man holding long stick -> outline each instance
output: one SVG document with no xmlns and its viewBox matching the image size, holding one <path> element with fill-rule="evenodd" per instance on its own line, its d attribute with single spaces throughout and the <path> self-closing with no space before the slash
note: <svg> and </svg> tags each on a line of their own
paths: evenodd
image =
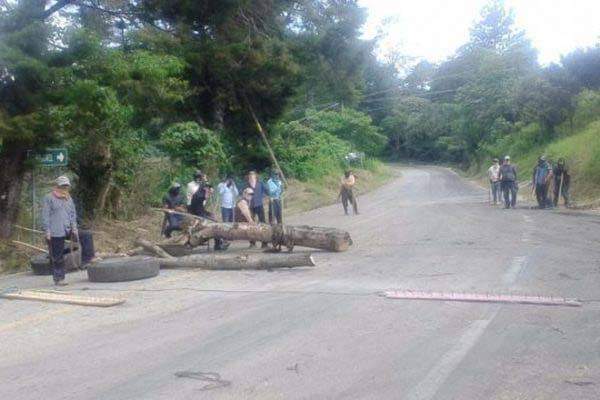
<svg viewBox="0 0 600 400">
<path fill-rule="evenodd" d="M 566 166 L 564 158 L 560 158 L 557 163 L 557 165 L 553 168 L 554 186 L 554 197 L 553 199 L 554 207 L 558 206 L 559 199 L 562 195 L 566 207 L 570 206 L 569 190 L 570 184 L 570 175 Z"/>
<path fill-rule="evenodd" d="M 53 274 L 54 285 L 63 286 L 68 285 L 65 281 L 65 268 L 64 253 L 65 241 L 67 237 L 74 238 L 78 237 L 76 209 L 70 194 L 71 185 L 67 176 L 61 176 L 56 179 L 52 192 L 45 196 L 43 201 L 42 216 L 42 227 L 45 234 L 48 245 Z"/>
</svg>

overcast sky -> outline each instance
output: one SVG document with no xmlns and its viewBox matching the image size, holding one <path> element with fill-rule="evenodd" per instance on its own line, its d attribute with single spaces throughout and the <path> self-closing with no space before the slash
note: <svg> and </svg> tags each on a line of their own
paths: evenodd
<svg viewBox="0 0 600 400">
<path fill-rule="evenodd" d="M 365 37 L 370 38 L 376 35 L 382 29 L 387 35 L 381 44 L 382 50 L 397 49 L 407 55 L 439 62 L 452 54 L 457 48 L 468 40 L 470 26 L 478 17 L 482 6 L 486 4 L 486 0 L 359 0 L 362 6 L 368 8 L 369 18 L 364 30 Z M 600 41 L 600 0 L 505 0 L 506 6 L 514 9 L 516 25 L 526 31 L 527 35 L 539 52 L 539 61 L 543 64 L 560 60 L 560 55 L 567 53 L 576 48 L 592 46 Z M 392 21 L 385 24 L 381 23 L 387 19 Z"/>
</svg>

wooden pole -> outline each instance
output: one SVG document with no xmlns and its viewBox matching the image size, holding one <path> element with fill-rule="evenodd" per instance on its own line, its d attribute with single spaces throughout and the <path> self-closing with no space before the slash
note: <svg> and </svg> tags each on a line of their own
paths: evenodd
<svg viewBox="0 0 600 400">
<path fill-rule="evenodd" d="M 49 254 L 48 250 L 35 246 L 30 244 L 15 240 L 13 240 L 12 243 L 25 247 L 47 254 Z"/>
<path fill-rule="evenodd" d="M 244 94 L 244 98 L 249 111 L 254 122 L 265 146 L 267 147 L 271 160 L 281 175 L 282 180 L 286 186 L 287 185 L 287 181 L 283 172 L 267 139 L 266 134 L 256 115 L 252 106 Z"/>
<path fill-rule="evenodd" d="M 13 300 L 29 300 L 46 302 L 79 305 L 85 306 L 108 307 L 121 304 L 125 302 L 124 299 L 92 297 L 86 296 L 78 296 L 68 292 L 50 291 L 26 290 L 11 292 L 0 294 L 0 298 L 3 298 Z"/>
<path fill-rule="evenodd" d="M 310 253 L 277 254 L 261 253 L 250 253 L 248 254 L 200 254 L 160 260 L 161 268 L 192 268 L 212 270 L 257 270 L 281 268 L 304 267 L 302 266 L 312 267 L 316 265 Z"/>
</svg>

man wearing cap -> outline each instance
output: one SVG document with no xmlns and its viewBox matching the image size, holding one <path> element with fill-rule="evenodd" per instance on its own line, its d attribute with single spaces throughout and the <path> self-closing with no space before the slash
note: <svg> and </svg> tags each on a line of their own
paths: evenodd
<svg viewBox="0 0 600 400">
<path fill-rule="evenodd" d="M 517 171 L 514 165 L 511 164 L 510 158 L 508 155 L 504 157 L 504 162 L 499 171 L 499 178 L 501 183 L 501 187 L 503 194 L 506 209 L 515 208 L 516 204 L 516 198 L 518 189 L 517 176 Z"/>
<path fill-rule="evenodd" d="M 535 190 L 536 199 L 538 203 L 539 208 L 543 209 L 549 206 L 548 197 L 548 190 L 552 175 L 552 170 L 546 159 L 543 155 L 539 157 L 537 165 L 534 167 L 532 177 L 532 186 Z"/>
<path fill-rule="evenodd" d="M 64 251 L 65 241 L 67 237 L 77 237 L 77 219 L 75 206 L 70 194 L 71 185 L 68 177 L 61 176 L 56 179 L 52 192 L 46 195 L 43 200 L 42 215 L 42 228 L 46 234 L 50 257 L 52 266 L 53 278 L 55 285 L 63 286 L 67 284 L 65 281 L 65 272 Z"/>
<path fill-rule="evenodd" d="M 493 199 L 493 204 L 496 205 L 500 199 L 501 195 L 499 175 L 500 173 L 500 169 L 499 160 L 494 157 L 492 166 L 488 170 L 488 176 L 490 183 L 491 190 Z"/>
<path fill-rule="evenodd" d="M 186 212 L 185 201 L 183 196 L 181 193 L 181 184 L 174 182 L 171 186 L 167 194 L 163 198 L 163 208 L 178 212 Z M 177 230 L 181 230 L 181 223 L 183 219 L 183 215 L 173 212 L 166 215 L 163 224 L 163 233 L 165 237 L 170 238 L 173 231 Z"/>
</svg>

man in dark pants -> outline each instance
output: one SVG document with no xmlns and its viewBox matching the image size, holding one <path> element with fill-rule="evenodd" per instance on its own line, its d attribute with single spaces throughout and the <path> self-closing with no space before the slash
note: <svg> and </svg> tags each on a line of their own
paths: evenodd
<svg viewBox="0 0 600 400">
<path fill-rule="evenodd" d="M 53 278 L 55 285 L 61 286 L 68 285 L 65 281 L 65 270 L 64 253 L 65 241 L 68 236 L 73 238 L 78 236 L 77 227 L 77 220 L 75 206 L 70 195 L 70 180 L 65 176 L 61 176 L 56 179 L 53 191 L 44 197 L 42 211 L 42 228 L 46 234 L 52 266 Z"/>
<path fill-rule="evenodd" d="M 505 205 L 504 209 L 515 208 L 516 204 L 516 200 L 518 188 L 517 177 L 517 172 L 515 166 L 511 164 L 509 155 L 505 156 L 503 165 L 500 168 L 499 177 L 500 175 L 501 188 L 503 192 L 504 199 Z"/>
<path fill-rule="evenodd" d="M 248 188 L 251 188 L 253 193 L 252 199 L 250 203 L 250 208 L 252 213 L 252 217 L 255 218 L 257 217 L 260 223 L 266 223 L 263 201 L 265 196 L 268 192 L 266 187 L 260 179 L 256 171 L 250 171 L 248 175 Z M 262 248 L 267 248 L 268 244 L 265 242 L 262 243 Z"/>
<path fill-rule="evenodd" d="M 569 197 L 570 175 L 566 166 L 564 158 L 559 158 L 557 165 L 553 168 L 554 186 L 554 194 L 553 203 L 556 208 L 558 206 L 559 198 L 562 194 L 566 208 L 570 206 Z"/>
<path fill-rule="evenodd" d="M 200 185 L 194 194 L 193 194 L 189 208 L 189 212 L 194 215 L 214 221 L 216 221 L 216 217 L 213 213 L 206 209 L 206 202 L 214 192 L 213 187 L 207 181 L 203 181 Z M 214 237 L 214 250 L 225 250 L 229 247 L 229 243 L 218 237 Z"/>
<path fill-rule="evenodd" d="M 545 156 L 540 156 L 537 164 L 533 171 L 532 180 L 532 185 L 535 190 L 536 199 L 538 203 L 539 208 L 543 209 L 549 206 L 548 198 L 548 189 L 552 173 L 552 171 L 547 161 L 546 160 Z"/>
<path fill-rule="evenodd" d="M 178 183 L 174 183 L 166 194 L 163 199 L 163 207 L 166 209 L 178 212 L 186 212 L 186 201 L 184 197 L 181 193 L 181 185 Z M 166 225 L 163 231 L 165 237 L 170 238 L 173 231 L 177 230 L 181 230 L 181 223 L 184 217 L 180 214 L 175 213 L 171 213 L 165 216 L 166 220 Z"/>
<path fill-rule="evenodd" d="M 274 222 L 278 224 L 282 224 L 282 204 L 281 199 L 283 190 L 283 186 L 279 172 L 273 172 L 270 179 L 267 181 L 267 185 L 269 194 L 269 223 L 273 224 Z"/>
</svg>

